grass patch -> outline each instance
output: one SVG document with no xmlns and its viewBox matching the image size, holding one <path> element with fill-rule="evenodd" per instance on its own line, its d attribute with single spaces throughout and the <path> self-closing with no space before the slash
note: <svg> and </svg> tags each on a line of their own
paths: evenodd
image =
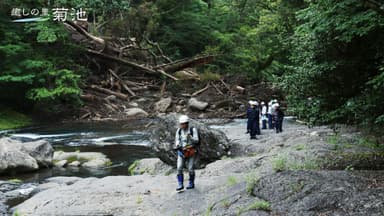
<svg viewBox="0 0 384 216">
<path fill-rule="evenodd" d="M 143 202 L 143 198 L 140 196 L 138 196 L 136 200 L 136 204 L 141 204 Z"/>
<path fill-rule="evenodd" d="M 332 135 L 327 138 L 327 142 L 332 145 L 332 150 L 337 151 L 341 149 L 343 145 L 342 139 L 340 135 Z"/>
<path fill-rule="evenodd" d="M 305 149 L 306 147 L 306 145 L 304 144 L 299 144 L 297 145 L 293 148 L 297 151 L 301 151 Z"/>
<path fill-rule="evenodd" d="M 139 161 L 140 160 L 135 160 L 128 168 L 128 173 L 131 175 L 135 175 L 135 169 L 137 168 Z"/>
<path fill-rule="evenodd" d="M 290 186 L 293 192 L 294 191 L 296 193 L 300 192 L 304 187 L 305 186 L 303 182 L 296 182 L 298 183 L 294 182 L 296 183 L 291 183 Z"/>
<path fill-rule="evenodd" d="M 292 170 L 317 170 L 321 167 L 319 161 L 314 159 L 306 158 L 302 161 L 294 161 L 290 163 L 288 163 L 287 168 L 287 169 Z"/>
<path fill-rule="evenodd" d="M 269 211 L 267 212 L 271 211 L 271 207 L 269 202 L 264 200 L 258 200 L 256 201 L 248 206 L 249 207 L 243 208 L 238 208 L 237 214 L 235 215 L 239 216 L 243 213 L 249 211 L 256 210 Z"/>
<path fill-rule="evenodd" d="M 264 200 L 258 200 L 256 201 L 249 206 L 247 208 L 248 211 L 252 210 L 256 210 L 271 211 L 271 208 L 270 203 Z"/>
<path fill-rule="evenodd" d="M 204 216 L 211 216 L 214 205 L 212 204 L 209 206 L 208 207 L 206 211 L 205 210 Z"/>
<path fill-rule="evenodd" d="M 0 107 L 0 130 L 12 129 L 22 127 L 28 126 L 28 125 L 32 124 L 32 120 L 27 116 L 24 114 L 8 109 L 1 109 Z"/>
<path fill-rule="evenodd" d="M 275 157 L 272 161 L 272 169 L 276 172 L 280 172 L 286 170 L 287 164 L 287 157 L 282 155 L 281 155 L 277 157 Z"/>
<path fill-rule="evenodd" d="M 236 184 L 237 184 L 237 180 L 236 177 L 232 176 L 228 176 L 227 181 L 228 186 L 232 186 Z"/>
<path fill-rule="evenodd" d="M 253 190 L 254 188 L 258 183 L 260 179 L 261 178 L 256 175 L 256 174 L 253 173 L 246 176 L 246 191 L 248 195 L 253 195 Z"/>
<path fill-rule="evenodd" d="M 19 210 L 15 210 L 12 215 L 13 216 L 21 216 L 21 214 L 17 211 Z"/>
<path fill-rule="evenodd" d="M 225 198 L 222 202 L 222 206 L 225 208 L 229 208 L 231 205 L 231 203 L 226 199 Z"/>
</svg>

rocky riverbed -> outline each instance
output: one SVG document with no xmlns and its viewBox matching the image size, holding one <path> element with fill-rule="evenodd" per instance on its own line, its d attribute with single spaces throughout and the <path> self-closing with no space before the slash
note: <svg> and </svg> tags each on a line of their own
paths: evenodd
<svg viewBox="0 0 384 216">
<path fill-rule="evenodd" d="M 211 127 L 221 130 L 229 139 L 231 154 L 222 155 L 220 159 L 206 165 L 206 167 L 197 171 L 196 188 L 182 193 L 175 193 L 176 181 L 174 168 L 157 159 L 146 159 L 136 162 L 131 170 L 136 176 L 111 176 L 100 178 L 57 177 L 48 179 L 43 183 L 36 186 L 32 197 L 12 209 L 20 215 L 381 215 L 384 211 L 384 191 L 383 150 L 380 146 L 362 138 L 359 132 L 349 128 L 337 131 L 324 127 L 309 128 L 289 121 L 285 121 L 285 131 L 278 135 L 267 129 L 257 140 L 250 140 L 245 133 L 245 120 L 236 120 L 227 124 Z M 376 170 L 369 170 L 372 166 Z"/>
</svg>

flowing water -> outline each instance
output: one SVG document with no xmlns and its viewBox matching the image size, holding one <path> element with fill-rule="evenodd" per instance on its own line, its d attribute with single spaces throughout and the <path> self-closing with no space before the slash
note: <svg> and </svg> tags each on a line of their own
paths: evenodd
<svg viewBox="0 0 384 216">
<path fill-rule="evenodd" d="M 128 175 L 128 167 L 135 160 L 154 156 L 149 147 L 149 132 L 144 128 L 148 121 L 132 121 L 128 122 L 110 122 L 88 123 L 73 123 L 48 125 L 44 125 L 13 131 L 7 131 L 7 136 L 24 141 L 32 141 L 42 139 L 48 140 L 53 146 L 56 151 L 62 151 L 99 152 L 104 153 L 112 162 L 112 166 L 98 169 L 90 169 L 78 167 L 70 168 L 57 168 L 43 169 L 36 172 L 24 174 L 18 174 L 14 176 L 2 176 L 1 179 L 17 178 L 27 182 L 32 182 L 41 181 L 49 177 L 56 176 L 102 177 L 112 175 Z"/>
</svg>

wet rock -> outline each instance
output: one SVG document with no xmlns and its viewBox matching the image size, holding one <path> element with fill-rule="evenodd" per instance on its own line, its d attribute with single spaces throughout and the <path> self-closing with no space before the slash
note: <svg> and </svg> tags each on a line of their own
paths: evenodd
<svg viewBox="0 0 384 216">
<path fill-rule="evenodd" d="M 0 138 L 0 173 L 7 172 L 11 172 L 15 173 L 19 172 L 32 171 L 36 170 L 42 167 L 47 167 L 52 165 L 52 161 L 53 149 L 51 145 L 47 142 L 42 140 L 31 142 L 22 142 L 8 138 Z"/>
<path fill-rule="evenodd" d="M 21 172 L 25 172 L 32 171 L 40 169 L 39 168 L 37 161 L 32 157 L 25 153 L 20 151 L 9 151 L 5 152 L 1 152 L 0 155 L 0 173 L 5 172 L 12 172 L 16 173 Z"/>
<path fill-rule="evenodd" d="M 175 134 L 178 128 L 178 119 L 179 115 L 172 113 L 159 119 L 159 122 L 158 122 L 152 126 L 151 134 L 150 138 L 152 145 L 152 147 L 162 161 L 170 165 L 175 166 L 177 158 L 176 151 L 172 150 L 174 149 Z M 206 125 L 192 119 L 190 121 L 190 125 L 198 129 L 200 135 L 201 143 L 199 149 L 198 158 L 196 161 L 196 167 L 204 167 L 205 165 L 218 159 L 224 155 L 227 155 L 230 145 L 228 140 L 224 133 L 218 130 L 210 128 Z"/>
<path fill-rule="evenodd" d="M 148 113 L 142 109 L 138 108 L 128 108 L 127 110 L 126 108 L 125 114 L 129 117 L 147 117 L 148 115 Z"/>
<path fill-rule="evenodd" d="M 0 181 L 0 215 L 9 215 L 8 212 L 9 205 L 15 205 L 20 203 L 24 201 L 32 196 L 33 192 L 37 187 L 37 185 L 33 183 L 29 183 L 25 184 L 21 182 L 5 181 Z"/>
<path fill-rule="evenodd" d="M 164 113 L 170 106 L 172 102 L 172 98 L 170 97 L 166 98 L 164 98 L 154 104 L 154 110 L 158 112 Z"/>
<path fill-rule="evenodd" d="M 54 162 L 54 166 L 59 167 L 65 167 L 68 163 L 68 161 L 66 160 L 61 160 Z"/>
<path fill-rule="evenodd" d="M 74 162 L 79 162 L 71 165 L 75 165 L 90 168 L 97 168 L 104 167 L 111 162 L 110 161 L 104 154 L 103 154 L 99 152 L 67 152 L 59 151 L 54 153 L 53 160 L 58 162 L 54 163 L 58 166 L 64 164 L 64 160 L 65 161 L 70 164 Z"/>
<path fill-rule="evenodd" d="M 82 164 L 78 161 L 74 161 L 68 164 L 68 166 L 70 166 L 77 167 L 81 165 Z"/>
<path fill-rule="evenodd" d="M 203 111 L 207 108 L 209 104 L 207 102 L 199 101 L 199 100 L 195 98 L 191 98 L 188 102 L 188 107 L 193 110 Z"/>
</svg>

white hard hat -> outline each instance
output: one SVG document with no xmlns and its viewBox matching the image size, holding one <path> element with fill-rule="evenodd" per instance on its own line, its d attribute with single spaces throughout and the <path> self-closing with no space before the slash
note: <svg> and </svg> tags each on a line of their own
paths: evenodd
<svg viewBox="0 0 384 216">
<path fill-rule="evenodd" d="M 276 103 L 272 106 L 275 108 L 280 106 L 279 103 Z"/>
<path fill-rule="evenodd" d="M 261 105 L 264 105 L 266 103 L 263 101 L 262 100 Z"/>
<path fill-rule="evenodd" d="M 254 101 L 254 105 L 258 106 L 260 104 L 256 101 Z"/>
<path fill-rule="evenodd" d="M 274 99 L 273 102 L 276 103 L 279 101 L 276 99 Z"/>
<path fill-rule="evenodd" d="M 247 102 L 250 103 L 248 104 L 252 105 L 253 101 L 251 100 Z"/>
<path fill-rule="evenodd" d="M 181 115 L 183 116 L 180 116 L 179 121 L 180 124 L 187 123 L 189 122 L 189 117 L 185 115 Z"/>
</svg>

